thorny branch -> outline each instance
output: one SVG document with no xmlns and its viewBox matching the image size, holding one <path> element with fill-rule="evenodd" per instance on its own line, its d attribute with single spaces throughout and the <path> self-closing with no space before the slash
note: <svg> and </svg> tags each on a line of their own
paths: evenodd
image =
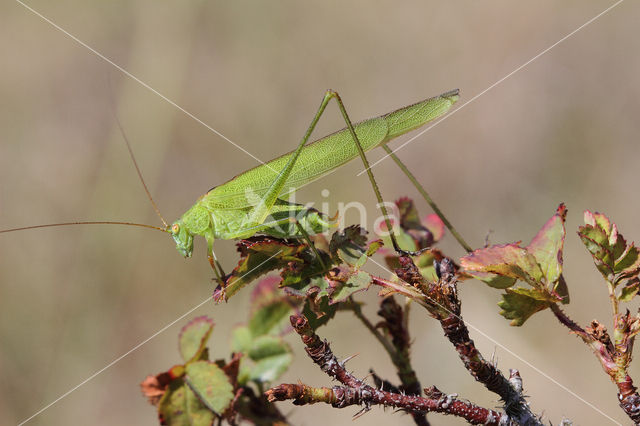
<svg viewBox="0 0 640 426">
<path fill-rule="evenodd" d="M 491 425 L 510 424 L 507 415 L 457 399 L 456 395 L 445 395 L 434 387 L 425 390 L 426 397 L 396 393 L 376 389 L 350 374 L 333 354 L 328 343 L 320 339 L 311 328 L 306 318 L 301 315 L 293 315 L 290 320 L 294 329 L 301 337 L 308 355 L 327 375 L 338 380 L 343 386 L 338 386 L 331 388 L 315 388 L 302 384 L 283 384 L 268 390 L 266 394 L 270 401 L 292 399 L 299 405 L 321 402 L 327 403 L 340 408 L 351 405 L 364 405 L 363 412 L 369 410 L 372 405 L 378 405 L 389 406 L 413 412 L 424 412 L 433 411 L 458 416 L 463 418 L 472 424 L 484 424 Z"/>
<path fill-rule="evenodd" d="M 399 278 L 418 289 L 426 298 L 423 304 L 432 316 L 440 322 L 445 335 L 454 346 L 466 368 L 476 380 L 484 384 L 486 388 L 500 396 L 505 405 L 505 411 L 514 422 L 521 425 L 542 425 L 540 419 L 532 413 L 520 389 L 516 388 L 494 365 L 486 361 L 470 337 L 468 329 L 461 316 L 461 303 L 457 295 L 457 282 L 454 271 L 453 264 L 446 258 L 436 267 L 440 280 L 435 283 L 426 283 L 419 270 L 408 256 L 399 258 L 401 267 L 395 271 Z"/>
<path fill-rule="evenodd" d="M 405 312 L 392 296 L 381 300 L 378 314 L 384 320 L 374 326 L 363 314 L 360 305 L 351 300 L 350 307 L 354 313 L 381 344 L 387 352 L 396 369 L 401 382 L 400 388 L 374 375 L 374 381 L 378 382 L 388 390 L 395 392 L 401 392 L 411 395 L 421 395 L 420 383 L 410 361 L 410 340 L 408 328 L 406 327 Z M 429 424 L 424 413 L 411 413 L 417 426 L 428 426 Z"/>
<path fill-rule="evenodd" d="M 631 332 L 632 327 L 637 327 L 637 317 L 631 317 L 630 312 L 614 314 L 614 326 L 616 338 L 612 341 L 611 337 L 607 331 L 606 327 L 594 319 L 589 327 L 583 328 L 576 323 L 556 304 L 551 304 L 550 307 L 556 318 L 572 332 L 582 339 L 584 343 L 588 345 L 608 375 L 618 388 L 618 395 L 619 405 L 635 424 L 640 424 L 640 397 L 632 379 L 627 372 L 628 364 L 630 363 L 635 337 Z"/>
<path fill-rule="evenodd" d="M 421 385 L 411 364 L 410 351 L 410 347 L 411 343 L 406 318 L 407 312 L 397 303 L 393 297 L 388 297 L 381 300 L 378 315 L 385 319 L 377 326 L 387 332 L 395 349 L 395 355 L 392 360 L 401 382 L 401 390 L 409 395 L 421 395 Z M 415 423 L 420 426 L 426 426 L 428 423 L 425 416 L 414 412 L 413 417 Z"/>
</svg>

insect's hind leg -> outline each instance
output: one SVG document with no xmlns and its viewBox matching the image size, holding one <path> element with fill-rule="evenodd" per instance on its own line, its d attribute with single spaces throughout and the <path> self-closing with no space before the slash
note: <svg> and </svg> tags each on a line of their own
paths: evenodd
<svg viewBox="0 0 640 426">
<path fill-rule="evenodd" d="M 330 90 L 326 93 L 329 93 L 335 98 L 339 108 L 345 121 L 361 158 L 380 207 L 382 213 L 395 251 L 402 255 L 409 255 L 413 256 L 418 255 L 424 251 L 424 249 L 417 252 L 402 250 L 399 246 L 391 225 L 386 207 L 380 191 L 371 169 L 369 162 L 367 158 L 344 105 L 338 93 Z"/>
<path fill-rule="evenodd" d="M 298 146 L 282 170 L 278 174 L 276 178 L 267 191 L 252 213 L 249 223 L 260 224 L 264 222 L 278 198 L 299 157 L 308 141 L 319 120 L 331 99 L 335 97 L 337 93 L 329 89 L 324 96 L 320 106 Z"/>
</svg>

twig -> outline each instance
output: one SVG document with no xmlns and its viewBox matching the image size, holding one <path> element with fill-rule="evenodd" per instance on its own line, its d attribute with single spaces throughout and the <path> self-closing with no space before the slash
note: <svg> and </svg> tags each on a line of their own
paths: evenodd
<svg viewBox="0 0 640 426">
<path fill-rule="evenodd" d="M 470 424 L 501 425 L 500 421 L 507 417 L 504 414 L 477 406 L 468 402 L 457 399 L 455 395 L 445 395 L 436 389 L 431 387 L 433 397 L 429 398 L 393 393 L 377 390 L 367 386 L 359 388 L 353 388 L 346 386 L 336 386 L 332 388 L 321 387 L 317 388 L 302 384 L 282 384 L 267 391 L 266 394 L 271 402 L 275 401 L 292 400 L 295 405 L 303 405 L 321 402 L 329 404 L 337 408 L 342 408 L 353 405 L 365 406 L 364 411 L 368 411 L 371 405 L 382 405 L 415 412 L 437 412 L 450 415 L 454 415 L 466 419 Z"/>
<path fill-rule="evenodd" d="M 431 387 L 426 397 L 399 394 L 376 389 L 355 377 L 345 369 L 332 352 L 328 343 L 320 339 L 311 328 L 306 318 L 301 315 L 293 315 L 290 320 L 294 329 L 301 337 L 308 355 L 326 374 L 342 383 L 344 387 L 324 388 L 314 388 L 299 384 L 284 384 L 266 391 L 269 401 L 288 399 L 293 399 L 298 404 L 307 404 L 317 402 L 329 403 L 337 407 L 342 407 L 355 404 L 364 406 L 365 411 L 369 409 L 372 404 L 390 406 L 416 412 L 434 411 L 458 416 L 464 418 L 472 424 L 480 424 L 499 425 L 500 421 L 508 423 L 508 417 L 504 414 L 463 401 L 458 400 L 455 395 L 445 395 L 436 389 Z"/>
<path fill-rule="evenodd" d="M 398 375 L 402 384 L 401 389 L 409 395 L 421 395 L 421 386 L 411 362 L 410 353 L 410 338 L 406 318 L 406 313 L 391 295 L 390 297 L 382 299 L 378 313 L 384 320 L 380 325 L 386 330 L 391 339 L 394 348 L 396 356 L 391 358 L 397 370 Z M 425 416 L 414 413 L 413 417 L 416 424 L 424 426 L 428 423 Z"/>
<path fill-rule="evenodd" d="M 351 300 L 349 306 L 365 326 L 376 338 L 388 353 L 392 362 L 396 368 L 397 372 L 402 384 L 401 390 L 410 395 L 421 395 L 421 387 L 415 372 L 411 365 L 409 351 L 410 345 L 408 331 L 404 325 L 402 308 L 396 303 L 393 297 L 382 299 L 380 309 L 377 314 L 381 316 L 386 320 L 377 326 L 374 326 L 362 312 L 361 307 L 355 301 Z M 428 426 L 429 424 L 424 413 L 413 413 L 414 422 L 420 426 Z M 388 333 L 392 337 L 391 341 L 377 329 L 381 326 L 386 329 Z"/>
<path fill-rule="evenodd" d="M 457 295 L 457 281 L 454 273 L 453 264 L 446 258 L 436 267 L 440 277 L 438 283 L 426 284 L 420 272 L 410 257 L 399 257 L 401 267 L 395 271 L 399 278 L 422 292 L 427 299 L 427 303 L 422 303 L 433 317 L 439 321 L 446 337 L 453 345 L 463 363 L 472 376 L 489 390 L 500 396 L 504 403 L 506 413 L 519 425 L 543 425 L 538 417 L 532 413 L 520 389 L 516 389 L 510 381 L 492 364 L 486 361 L 469 335 L 469 331 L 461 316 L 461 303 Z"/>
<path fill-rule="evenodd" d="M 390 357 L 392 361 L 395 365 L 395 360 L 398 356 L 396 349 L 392 343 L 381 334 L 378 330 L 366 317 L 362 312 L 361 306 L 356 302 L 352 299 L 350 299 L 348 304 L 348 308 L 352 310 L 355 315 L 363 324 L 374 336 L 383 347 Z"/>
<path fill-rule="evenodd" d="M 550 308 L 558 320 L 587 344 L 601 364 L 604 370 L 618 388 L 618 395 L 619 405 L 635 424 L 640 424 L 640 397 L 627 370 L 631 357 L 635 336 L 631 331 L 632 327 L 636 326 L 637 317 L 631 317 L 629 311 L 624 314 L 614 314 L 615 339 L 613 342 L 605 327 L 596 320 L 592 321 L 589 327 L 583 328 L 576 323 L 556 304 L 551 304 Z"/>
</svg>

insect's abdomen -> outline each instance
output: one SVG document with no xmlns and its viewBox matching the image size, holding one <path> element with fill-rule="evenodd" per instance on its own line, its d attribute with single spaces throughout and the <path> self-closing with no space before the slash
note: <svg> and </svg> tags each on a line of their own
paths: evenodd
<svg viewBox="0 0 640 426">
<path fill-rule="evenodd" d="M 367 151 L 383 143 L 426 124 L 445 113 L 459 98 L 457 89 L 394 111 L 379 117 L 355 124 L 355 130 L 363 149 Z M 292 192 L 299 187 L 324 175 L 357 157 L 359 152 L 347 128 L 308 144 L 302 152 L 280 194 Z M 213 189 L 202 198 L 210 210 L 242 208 L 250 206 L 259 201 L 285 166 L 292 153 L 290 152 L 265 164 L 254 168 Z"/>
<path fill-rule="evenodd" d="M 360 155 L 347 128 L 313 142 L 302 151 L 281 193 L 287 193 L 291 190 L 314 180 Z M 213 189 L 204 197 L 204 201 L 212 208 L 237 208 L 249 205 L 251 198 L 258 199 L 264 194 L 276 178 L 277 174 L 284 168 L 292 153 L 290 152 L 267 163 L 247 171 L 224 184 Z M 365 151 L 372 149 L 384 141 L 387 135 L 387 125 L 384 119 L 380 117 L 359 123 L 354 126 L 359 139 Z"/>
</svg>

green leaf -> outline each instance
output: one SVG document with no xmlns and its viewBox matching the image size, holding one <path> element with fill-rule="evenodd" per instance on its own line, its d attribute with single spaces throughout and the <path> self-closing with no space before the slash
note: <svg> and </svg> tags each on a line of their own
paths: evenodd
<svg viewBox="0 0 640 426">
<path fill-rule="evenodd" d="M 587 210 L 584 213 L 584 220 L 585 224 L 602 229 L 608 236 L 611 229 L 611 223 L 609 219 L 603 214 L 597 212 L 593 213 Z"/>
<path fill-rule="evenodd" d="M 578 234 L 593 258 L 594 263 L 605 279 L 616 287 L 622 285 L 623 289 L 619 296 L 619 300 L 626 301 L 634 297 L 636 293 L 633 289 L 640 272 L 640 253 L 633 243 L 628 245 L 625 239 L 618 231 L 616 224 L 611 222 L 604 214 L 585 211 L 584 219 L 586 224 L 579 228 Z"/>
<path fill-rule="evenodd" d="M 399 247 L 403 250 L 412 251 L 416 251 L 418 247 L 413 237 L 399 226 L 393 226 L 393 231 L 397 242 Z M 392 248 L 393 244 L 389 234 L 386 229 L 386 226 L 383 222 L 380 226 L 380 232 L 383 233 L 381 238 L 383 242 L 384 246 Z"/>
<path fill-rule="evenodd" d="M 592 256 L 595 264 L 606 280 L 613 272 L 614 263 L 613 254 L 610 249 L 608 236 L 601 228 L 588 225 L 579 227 L 578 233 L 583 243 Z"/>
<path fill-rule="evenodd" d="M 395 203 L 398 208 L 399 215 L 400 219 L 400 226 L 405 229 L 423 229 L 420 217 L 416 208 L 413 202 L 409 197 L 403 197 L 395 201 Z"/>
<path fill-rule="evenodd" d="M 302 313 L 308 320 L 310 327 L 315 330 L 324 325 L 335 316 L 338 305 L 329 303 L 329 296 L 324 296 L 317 301 L 312 298 L 307 298 L 304 305 Z"/>
<path fill-rule="evenodd" d="M 640 281 L 635 281 L 622 288 L 621 292 L 617 297 L 619 301 L 624 302 L 628 302 L 632 300 L 637 294 L 640 289 Z"/>
<path fill-rule="evenodd" d="M 548 292 L 546 288 L 539 289 L 537 288 L 533 288 L 516 287 L 509 289 L 509 293 L 514 293 L 531 298 L 536 300 L 549 302 L 554 303 L 560 301 L 555 298 Z"/>
<path fill-rule="evenodd" d="M 521 280 L 526 282 L 535 287 L 541 285 L 541 281 L 543 277 L 543 273 L 534 256 L 527 252 L 527 250 L 515 244 L 507 244 L 503 245 L 496 245 L 476 250 L 470 254 L 460 259 L 462 267 L 471 272 L 481 272 L 492 273 Z"/>
<path fill-rule="evenodd" d="M 434 282 L 438 280 L 434 265 L 434 261 L 440 253 L 435 249 L 431 249 L 425 251 L 415 258 L 414 259 L 414 263 L 420 271 L 424 279 L 431 282 Z M 395 269 L 400 268 L 399 262 L 398 265 Z"/>
<path fill-rule="evenodd" d="M 371 256 L 373 256 L 378 250 L 384 246 L 383 240 L 379 239 L 371 242 L 368 246 L 364 254 L 357 260 L 353 266 L 357 269 L 361 268 Z"/>
<path fill-rule="evenodd" d="M 370 257 L 374 255 L 378 250 L 384 246 L 384 244 L 382 240 L 381 239 L 377 239 L 370 242 L 365 253 L 367 255 L 366 256 Z"/>
<path fill-rule="evenodd" d="M 205 406 L 217 414 L 222 414 L 229 406 L 234 397 L 233 387 L 224 371 L 213 362 L 205 361 L 198 361 L 190 363 L 186 367 L 186 376 L 185 380 L 191 389 Z"/>
<path fill-rule="evenodd" d="M 214 326 L 214 321 L 206 316 L 201 316 L 195 318 L 182 328 L 179 335 L 179 350 L 183 360 L 186 363 L 199 358 L 200 354 L 204 351 L 206 345 Z"/>
<path fill-rule="evenodd" d="M 619 273 L 629 269 L 635 269 L 639 266 L 640 262 L 640 254 L 637 248 L 636 248 L 632 242 L 626 249 L 620 257 L 616 262 L 614 266 L 614 272 Z"/>
<path fill-rule="evenodd" d="M 319 295 L 328 295 L 329 287 L 329 283 L 324 276 L 317 276 L 303 279 L 301 277 L 290 274 L 286 269 L 283 273 L 283 285 L 288 293 L 299 298 L 312 297 L 319 297 Z M 301 279 L 296 279 L 296 277 L 301 278 Z"/>
<path fill-rule="evenodd" d="M 231 341 L 231 350 L 234 352 L 239 352 L 246 353 L 250 350 L 252 343 L 253 337 L 251 332 L 247 326 L 238 326 L 233 329 Z"/>
<path fill-rule="evenodd" d="M 526 320 L 534 314 L 548 307 L 548 303 L 536 299 L 524 294 L 519 294 L 518 292 L 511 289 L 506 289 L 506 294 L 502 295 L 503 300 L 497 304 L 503 310 L 499 313 L 506 318 L 512 320 L 509 325 L 516 326 L 522 326 Z"/>
<path fill-rule="evenodd" d="M 345 282 L 337 281 L 333 281 L 332 290 L 330 294 L 330 299 L 332 304 L 343 301 L 354 294 L 354 293 L 368 289 L 372 281 L 371 276 L 367 273 L 360 270 L 349 276 Z"/>
<path fill-rule="evenodd" d="M 491 273 L 479 272 L 471 272 L 471 275 L 475 278 L 483 282 L 489 286 L 493 288 L 500 289 L 504 289 L 512 287 L 518 280 L 515 278 L 499 275 Z"/>
<path fill-rule="evenodd" d="M 255 339 L 251 349 L 248 354 L 249 358 L 256 364 L 250 369 L 250 379 L 259 382 L 271 382 L 277 379 L 280 375 L 286 371 L 293 359 L 290 347 L 280 338 L 275 336 L 265 335 Z"/>
<path fill-rule="evenodd" d="M 411 240 L 413 244 L 402 242 L 408 246 L 414 245 L 415 249 L 431 247 L 436 239 L 434 235 L 430 229 L 424 225 L 412 200 L 407 197 L 403 197 L 394 202 L 398 208 L 400 223 L 400 227 L 402 231 L 398 232 L 398 242 L 405 239 L 404 236 L 408 236 Z"/>
<path fill-rule="evenodd" d="M 225 287 L 213 294 L 216 301 L 226 300 L 239 291 L 242 287 L 255 280 L 260 276 L 274 270 L 281 269 L 286 266 L 290 261 L 299 262 L 303 262 L 298 256 L 305 248 L 305 244 L 294 242 L 290 242 L 269 237 L 260 236 L 240 241 L 237 245 L 241 254 L 241 258 L 238 265 L 227 278 Z"/>
<path fill-rule="evenodd" d="M 253 314 L 249 323 L 249 329 L 253 337 L 279 331 L 282 327 L 282 325 L 292 312 L 292 308 L 290 304 L 283 300 L 277 300 L 258 309 Z"/>
<path fill-rule="evenodd" d="M 279 285 L 282 281 L 281 277 L 272 275 L 261 279 L 254 287 L 251 294 L 251 311 L 254 312 L 261 307 L 272 302 L 277 299 L 282 299 L 279 289 Z"/>
<path fill-rule="evenodd" d="M 554 285 L 559 278 L 562 272 L 563 248 L 566 232 L 564 227 L 567 210 L 564 204 L 560 204 L 555 213 L 544 225 L 526 248 L 528 252 L 534 256 L 542 270 L 550 289 Z"/>
<path fill-rule="evenodd" d="M 329 246 L 330 252 L 333 258 L 353 266 L 353 265 L 357 264 L 360 259 L 366 252 L 365 246 L 367 241 L 367 231 L 357 225 L 352 225 L 341 231 L 335 232 L 332 236 Z"/>
<path fill-rule="evenodd" d="M 170 383 L 164 395 L 158 405 L 158 412 L 160 419 L 160 423 L 170 426 L 209 426 L 213 423 L 215 416 L 213 412 L 207 408 L 186 384 L 182 379 L 176 379 Z"/>
</svg>

